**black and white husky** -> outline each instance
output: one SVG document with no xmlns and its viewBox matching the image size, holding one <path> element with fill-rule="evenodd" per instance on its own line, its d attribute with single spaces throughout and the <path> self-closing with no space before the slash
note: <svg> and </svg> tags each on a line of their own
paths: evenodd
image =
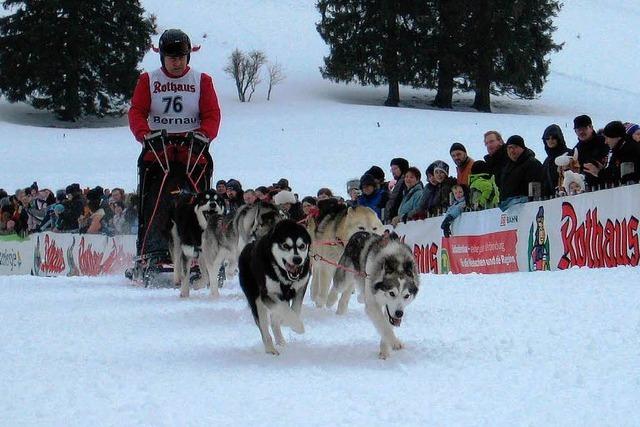
<svg viewBox="0 0 640 427">
<path fill-rule="evenodd" d="M 180 286 L 180 297 L 189 297 L 189 273 L 193 259 L 197 258 L 202 246 L 202 237 L 208 223 L 208 215 L 220 216 L 224 211 L 224 202 L 215 190 L 209 190 L 193 196 L 189 195 L 179 195 L 174 205 L 169 209 L 169 222 L 166 236 L 169 242 L 169 249 L 173 263 L 174 277 L 174 283 Z"/>
<path fill-rule="evenodd" d="M 201 280 L 195 287 L 203 287 L 208 281 L 212 297 L 217 297 L 219 293 L 216 280 L 221 267 L 226 264 L 225 271 L 227 277 L 231 277 L 237 269 L 238 259 L 243 248 L 250 242 L 268 233 L 283 217 L 278 209 L 273 205 L 259 200 L 254 204 L 241 206 L 231 220 L 214 215 L 208 216 L 208 222 L 202 237 L 202 251 L 198 261 L 202 275 Z"/>
<path fill-rule="evenodd" d="M 281 324 L 290 327 L 295 333 L 304 333 L 304 326 L 300 316 L 302 303 L 310 275 L 310 263 L 309 252 L 311 237 L 304 227 L 291 220 L 286 219 L 277 223 L 270 232 L 244 247 L 239 259 L 239 274 L 240 284 L 247 299 L 256 324 L 259 328 L 266 353 L 278 355 L 269 330 L 270 325 L 277 345 L 284 345 L 285 341 L 280 328 Z"/>
<path fill-rule="evenodd" d="M 327 305 L 332 306 L 339 299 L 337 313 L 342 314 L 346 312 L 351 294 L 356 286 L 358 291 L 358 300 L 365 303 L 365 310 L 381 337 L 379 358 L 385 359 L 389 357 L 391 349 L 398 350 L 404 346 L 394 333 L 393 328 L 401 325 L 405 309 L 414 299 L 419 289 L 419 271 L 411 250 L 407 245 L 399 241 L 396 237 L 380 236 L 367 232 L 357 232 L 350 239 L 339 262 L 346 269 L 338 269 L 334 275 L 333 286 L 329 294 Z"/>
</svg>

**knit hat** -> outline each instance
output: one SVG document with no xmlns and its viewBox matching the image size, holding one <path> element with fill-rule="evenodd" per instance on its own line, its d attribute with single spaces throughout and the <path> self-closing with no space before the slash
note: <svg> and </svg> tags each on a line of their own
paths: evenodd
<svg viewBox="0 0 640 427">
<path fill-rule="evenodd" d="M 450 153 L 454 151 L 462 151 L 466 153 L 467 151 L 463 144 L 457 142 L 452 144 L 449 151 Z"/>
<path fill-rule="evenodd" d="M 65 209 L 63 204 L 59 203 L 53 205 L 53 211 L 58 214 L 62 213 Z"/>
<path fill-rule="evenodd" d="M 471 170 L 471 174 L 491 173 L 485 161 L 480 160 L 476 160 L 473 164 Z"/>
<path fill-rule="evenodd" d="M 525 148 L 525 143 L 523 138 L 519 135 L 511 135 L 506 142 L 506 145 L 516 145 L 524 149 Z"/>
<path fill-rule="evenodd" d="M 296 200 L 294 195 L 291 191 L 285 190 L 280 190 L 273 198 L 273 202 L 277 205 L 281 205 L 287 203 L 295 204 Z"/>
<path fill-rule="evenodd" d="M 625 123 L 625 127 L 627 135 L 631 136 L 640 129 L 640 125 L 633 123 Z"/>
<path fill-rule="evenodd" d="M 612 121 L 607 124 L 604 129 L 604 136 L 611 138 L 622 138 L 625 136 L 626 132 L 625 126 L 619 121 Z"/>
<path fill-rule="evenodd" d="M 448 176 L 449 172 L 449 167 L 447 163 L 441 160 L 436 161 L 432 163 L 434 173 L 439 170 L 445 172 Z"/>
<path fill-rule="evenodd" d="M 592 121 L 590 117 L 586 115 L 580 115 L 574 118 L 574 129 L 585 127 L 592 126 Z"/>
<path fill-rule="evenodd" d="M 347 192 L 348 192 L 353 189 L 358 189 L 360 186 L 360 180 L 356 178 L 352 179 L 350 179 L 346 184 Z"/>
<path fill-rule="evenodd" d="M 287 179 L 286 178 L 282 178 L 275 183 L 273 183 L 273 186 L 277 188 L 286 190 L 290 190 L 289 183 Z"/>
<path fill-rule="evenodd" d="M 390 162 L 390 166 L 394 165 L 398 166 L 402 173 L 403 175 L 409 167 L 409 163 L 406 159 L 402 158 L 393 158 Z"/>
<path fill-rule="evenodd" d="M 216 187 L 220 185 L 224 185 L 226 188 L 226 181 L 221 179 L 216 182 Z"/>
<path fill-rule="evenodd" d="M 385 174 L 383 170 L 378 166 L 373 165 L 369 170 L 365 171 L 365 174 L 369 174 L 373 176 L 376 179 L 381 182 L 384 182 L 385 178 Z"/>
<path fill-rule="evenodd" d="M 360 178 L 360 189 L 364 189 L 362 188 L 367 185 L 376 186 L 376 182 L 374 176 L 370 174 L 366 173 Z"/>
</svg>

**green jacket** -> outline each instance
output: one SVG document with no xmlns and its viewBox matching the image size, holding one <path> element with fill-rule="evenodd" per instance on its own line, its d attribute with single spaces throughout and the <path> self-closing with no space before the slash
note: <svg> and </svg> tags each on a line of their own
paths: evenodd
<svg viewBox="0 0 640 427">
<path fill-rule="evenodd" d="M 471 174 L 469 178 L 471 198 L 471 205 L 481 209 L 488 209 L 497 207 L 500 198 L 499 195 L 499 190 L 497 186 L 493 175 L 487 173 Z"/>
</svg>

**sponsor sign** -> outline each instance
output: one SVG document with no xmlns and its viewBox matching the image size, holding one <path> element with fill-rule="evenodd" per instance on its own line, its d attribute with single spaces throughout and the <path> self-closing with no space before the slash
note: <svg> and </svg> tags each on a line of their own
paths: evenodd
<svg viewBox="0 0 640 427">
<path fill-rule="evenodd" d="M 518 266 L 516 250 L 517 238 L 516 229 L 474 236 L 454 236 L 443 239 L 443 246 L 447 252 L 451 273 L 501 273 L 518 271 Z"/>
</svg>

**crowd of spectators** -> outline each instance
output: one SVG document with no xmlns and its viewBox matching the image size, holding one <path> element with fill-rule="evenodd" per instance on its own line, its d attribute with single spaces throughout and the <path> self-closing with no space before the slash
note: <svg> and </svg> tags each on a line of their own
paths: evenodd
<svg viewBox="0 0 640 427">
<path fill-rule="evenodd" d="M 35 181 L 31 186 L 16 190 L 12 195 L 0 188 L 0 235 L 15 234 L 25 236 L 30 233 L 42 231 L 113 234 L 131 234 L 136 232 L 138 219 L 137 208 L 137 196 L 133 194 L 126 194 L 122 188 L 104 189 L 100 186 L 82 189 L 78 183 L 69 184 L 65 189 L 60 189 L 55 192 L 47 188 L 40 188 Z"/>
<path fill-rule="evenodd" d="M 293 220 L 302 221 L 312 215 L 318 200 L 336 198 L 350 206 L 366 206 L 374 210 L 383 223 L 395 226 L 402 222 L 443 215 L 442 229 L 445 236 L 451 235 L 451 223 L 465 211 L 499 207 L 504 211 L 515 204 L 636 183 L 640 180 L 640 125 L 613 121 L 597 131 L 588 115 L 580 115 L 573 120 L 577 143 L 570 149 L 560 126 L 552 124 L 542 132 L 541 138 L 547 157 L 541 162 L 520 135 L 512 135 L 505 140 L 497 130 L 484 132 L 483 140 L 486 151 L 482 160 L 473 160 L 462 143 L 454 142 L 448 151 L 455 168 L 455 175 L 445 160 L 435 160 L 426 168 L 424 178 L 421 171 L 404 158 L 392 158 L 389 164 L 391 176 L 388 181 L 381 166 L 373 165 L 360 176 L 347 182 L 347 201 L 335 195 L 329 188 L 320 188 L 315 195 L 300 198 L 291 188 L 287 179 L 283 178 L 273 184 L 245 190 L 238 179 L 218 180 L 215 191 L 225 199 L 228 215 L 232 215 L 242 204 L 252 204 L 259 200 L 275 204 Z M 126 195 L 121 188 L 110 190 L 99 187 L 82 190 L 76 183 L 54 193 L 47 189 L 40 190 L 35 182 L 29 187 L 8 195 L 0 189 L 1 216 L 0 221 L 0 234 L 45 231 L 127 234 L 137 232 L 136 194 Z"/>
</svg>

